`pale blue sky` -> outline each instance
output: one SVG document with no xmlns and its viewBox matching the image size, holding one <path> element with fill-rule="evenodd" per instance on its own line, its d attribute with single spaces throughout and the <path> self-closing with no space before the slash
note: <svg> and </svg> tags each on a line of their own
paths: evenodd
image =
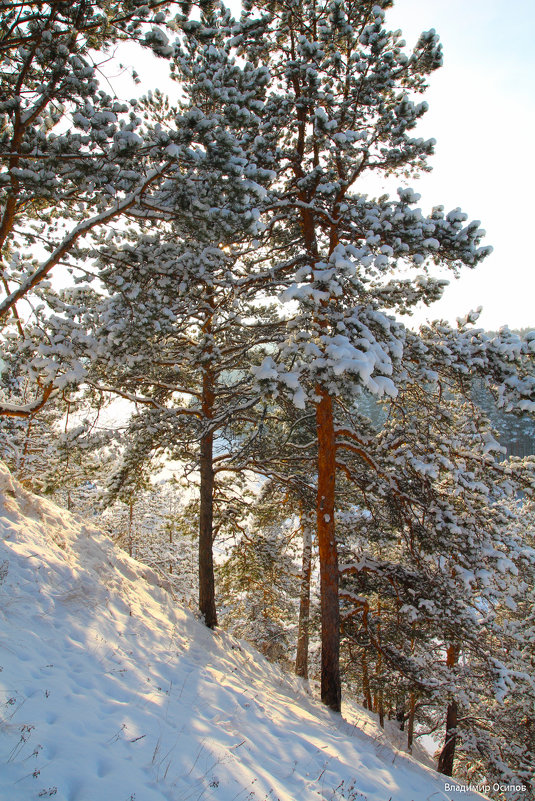
<svg viewBox="0 0 535 801">
<path fill-rule="evenodd" d="M 535 232 L 534 211 L 535 165 L 535 0 L 468 0 L 398 0 L 387 16 L 392 27 L 401 27 L 408 44 L 412 44 L 420 31 L 434 27 L 440 35 L 444 48 L 444 67 L 432 76 L 430 89 L 425 96 L 431 107 L 420 127 L 422 134 L 437 138 L 436 156 L 432 159 L 433 172 L 414 184 L 422 195 L 422 206 L 439 202 L 449 206 L 461 206 L 473 218 L 480 219 L 487 232 L 486 242 L 494 247 L 494 253 L 477 270 L 454 282 L 442 302 L 425 311 L 424 317 L 446 316 L 450 320 L 479 305 L 485 306 L 480 323 L 490 328 L 502 325 L 535 327 L 535 252 L 531 241 Z"/>
</svg>

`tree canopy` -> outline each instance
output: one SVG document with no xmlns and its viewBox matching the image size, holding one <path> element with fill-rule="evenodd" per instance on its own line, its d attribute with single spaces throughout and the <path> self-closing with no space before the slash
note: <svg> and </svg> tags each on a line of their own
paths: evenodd
<svg viewBox="0 0 535 801">
<path fill-rule="evenodd" d="M 43 437 L 63 426 L 61 446 L 50 452 L 51 474 L 43 489 L 83 480 L 96 482 L 109 502 L 125 500 L 130 510 L 128 537 L 132 551 L 134 501 L 151 496 L 151 465 L 173 460 L 192 494 L 184 518 L 197 517 L 199 610 L 209 628 L 217 626 L 217 586 L 235 631 L 251 628 L 266 653 L 281 654 L 292 640 L 285 620 L 295 612 L 298 673 L 306 677 L 317 559 L 321 698 L 339 712 L 343 683 L 383 717 L 397 706 L 412 743 L 415 721 L 430 726 L 446 717 L 446 741 L 438 766 L 451 776 L 455 750 L 469 760 L 478 748 L 487 754 L 477 769 L 527 782 L 526 737 L 503 749 L 503 768 L 490 758 L 493 740 L 487 731 L 501 702 L 518 709 L 514 686 L 533 689 L 528 678 L 532 640 L 521 636 L 522 594 L 532 578 L 535 553 L 520 521 L 535 487 L 534 459 L 506 459 L 481 394 L 517 419 L 535 412 L 535 332 L 484 332 L 474 311 L 454 327 L 440 320 L 414 331 L 407 322 L 414 307 L 440 298 L 448 283 L 433 273 L 437 264 L 452 272 L 476 268 L 490 252 L 479 222 L 438 204 L 426 213 L 409 182 L 429 166 L 436 142 L 417 136 L 428 78 L 443 62 L 438 33 L 424 31 L 412 50 L 387 23 L 390 0 L 247 0 L 237 20 L 224 5 L 114 0 L 27 2 L 1 3 L 0 243 L 2 254 L 2 444 L 21 472 L 41 463 Z M 177 84 L 171 100 L 154 86 L 142 97 L 123 102 L 101 87 L 99 64 L 127 39 L 151 51 Z M 120 433 L 92 435 L 89 420 L 71 430 L 71 417 L 115 399 L 125 402 Z M 367 176 L 397 176 L 401 185 L 394 197 L 371 195 Z M 178 514 L 153 529 L 169 536 Z M 233 548 L 222 544 L 223 534 L 236 537 Z M 159 501 L 147 501 L 153 520 Z M 216 583 L 217 559 L 226 562 Z"/>
</svg>

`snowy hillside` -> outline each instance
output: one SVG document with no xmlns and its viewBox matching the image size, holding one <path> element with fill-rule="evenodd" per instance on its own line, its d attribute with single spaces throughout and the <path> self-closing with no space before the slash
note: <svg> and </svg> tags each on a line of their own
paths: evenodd
<svg viewBox="0 0 535 801">
<path fill-rule="evenodd" d="M 445 792 L 444 778 L 391 748 L 372 719 L 356 708 L 347 708 L 348 720 L 359 720 L 359 727 L 337 717 L 307 695 L 304 685 L 268 663 L 252 648 L 222 633 L 212 634 L 173 602 L 151 571 L 128 557 L 103 535 L 85 527 L 66 512 L 29 494 L 14 482 L 6 468 L 0 464 L 0 801 L 28 801 L 52 797 L 57 801 L 310 801 L 316 799 L 358 801 L 439 801 L 459 797 L 458 792 Z M 474 793 L 462 793 L 464 799 L 482 798 Z"/>
</svg>

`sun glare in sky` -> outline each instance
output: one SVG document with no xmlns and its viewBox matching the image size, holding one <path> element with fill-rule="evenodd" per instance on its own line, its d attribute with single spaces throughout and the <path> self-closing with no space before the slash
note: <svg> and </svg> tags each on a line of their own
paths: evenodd
<svg viewBox="0 0 535 801">
<path fill-rule="evenodd" d="M 444 46 L 444 67 L 430 76 L 430 86 L 425 95 L 429 110 L 416 129 L 417 134 L 437 140 L 435 155 L 429 160 L 432 171 L 408 182 L 421 196 L 420 206 L 427 212 L 435 205 L 445 205 L 446 211 L 459 206 L 472 219 L 480 220 L 487 234 L 484 244 L 492 245 L 494 252 L 475 270 L 464 269 L 458 279 L 449 274 L 441 274 L 452 281 L 442 300 L 414 314 L 417 325 L 427 319 L 443 318 L 451 322 L 480 306 L 484 307 L 478 324 L 492 331 L 506 324 L 512 328 L 535 328 L 535 258 L 531 240 L 535 227 L 533 220 L 533 195 L 535 183 L 535 163 L 533 145 L 535 129 L 535 50 L 532 32 L 535 28 L 535 1 L 523 0 L 512 4 L 507 0 L 397 0 L 387 14 L 387 22 L 392 29 L 401 28 L 409 48 L 415 44 L 420 32 L 435 27 Z M 178 86 L 165 77 L 165 63 L 159 60 L 154 63 L 147 54 L 127 48 L 121 56 L 126 65 L 130 53 L 141 78 L 138 95 L 157 86 L 176 100 Z M 402 178 L 383 179 L 371 192 L 395 194 Z M 240 12 L 239 0 L 228 3 L 236 15 Z M 114 88 L 123 91 L 122 82 L 112 81 Z"/>
<path fill-rule="evenodd" d="M 473 219 L 480 219 L 487 233 L 485 244 L 493 245 L 494 251 L 480 267 L 473 271 L 464 270 L 459 280 L 453 280 L 443 299 L 420 315 L 421 319 L 443 317 L 451 321 L 482 304 L 481 326 L 491 329 L 507 324 L 511 327 L 535 327 L 535 257 L 530 241 L 533 230 L 533 197 L 535 182 L 535 163 L 533 147 L 535 128 L 535 50 L 532 33 L 535 25 L 535 3 L 531 0 L 513 3 L 503 0 L 398 0 L 386 17 L 393 28 L 401 28 L 409 45 L 414 43 L 420 31 L 434 27 L 440 35 L 444 49 L 444 67 L 431 76 L 426 98 L 431 108 L 418 127 L 422 135 L 437 138 L 436 154 L 430 162 L 434 170 L 413 184 L 422 195 L 422 207 L 441 203 L 448 207 L 460 206 Z"/>
</svg>

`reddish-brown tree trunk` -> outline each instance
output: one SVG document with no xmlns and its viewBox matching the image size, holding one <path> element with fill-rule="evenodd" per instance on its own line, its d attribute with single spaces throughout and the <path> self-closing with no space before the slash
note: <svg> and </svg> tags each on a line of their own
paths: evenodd
<svg viewBox="0 0 535 801">
<path fill-rule="evenodd" d="M 364 701 L 364 707 L 372 712 L 373 706 L 371 693 L 370 688 L 368 667 L 367 662 L 366 651 L 363 651 L 361 659 L 362 673 L 362 681 Z"/>
<path fill-rule="evenodd" d="M 409 712 L 408 721 L 407 740 L 407 744 L 409 753 L 412 753 L 412 749 L 414 738 L 414 724 L 415 720 L 416 700 L 416 696 L 414 692 L 411 692 L 409 698 Z"/>
<path fill-rule="evenodd" d="M 379 718 L 380 727 L 384 729 L 384 704 L 383 681 L 383 672 L 381 644 L 382 625 L 381 620 L 382 606 L 379 599 L 377 610 L 377 642 L 379 648 L 376 665 L 376 674 L 378 682 L 377 701 L 377 710 Z"/>
<path fill-rule="evenodd" d="M 416 707 L 416 695 L 414 691 L 411 691 L 409 697 L 409 708 L 408 725 L 407 744 L 409 753 L 412 753 L 412 749 L 414 737 L 414 727 Z M 415 623 L 412 624 L 411 647 L 411 654 L 414 654 L 415 642 Z M 399 608 L 398 610 L 398 616 L 399 614 Z"/>
<path fill-rule="evenodd" d="M 458 702 L 454 699 L 448 704 L 446 718 L 446 729 L 444 745 L 439 757 L 437 771 L 448 776 L 453 776 L 453 769 L 457 736 L 458 712 Z M 450 645 L 447 650 L 447 663 L 448 667 L 453 668 L 457 662 L 458 654 L 457 648 L 454 645 Z"/>
<path fill-rule="evenodd" d="M 310 588 L 312 564 L 312 535 L 309 517 L 301 510 L 301 523 L 303 539 L 302 569 L 301 574 L 300 600 L 297 647 L 295 670 L 296 674 L 304 678 L 308 678 L 308 660 L 310 613 Z"/>
<path fill-rule="evenodd" d="M 321 609 L 321 700 L 335 711 L 339 712 L 341 707 L 341 687 L 339 661 L 340 635 L 339 590 L 339 576 L 334 514 L 335 506 L 336 442 L 332 398 L 324 387 L 318 386 L 316 390 L 319 400 L 316 405 L 316 418 L 318 451 L 317 531 L 320 567 Z"/>
<path fill-rule="evenodd" d="M 215 598 L 215 583 L 213 557 L 213 507 L 214 485 L 213 450 L 213 430 L 203 432 L 200 443 L 200 500 L 199 523 L 199 609 L 207 627 L 214 629 L 217 625 L 217 616 Z M 202 426 L 208 426 L 213 418 L 215 398 L 215 375 L 208 362 L 203 368 L 202 387 Z M 212 318 L 210 314 L 203 328 L 203 333 L 209 338 L 212 332 Z M 208 302 L 212 305 L 212 299 L 209 295 Z M 209 344 L 208 351 L 212 349 Z"/>
<path fill-rule="evenodd" d="M 213 559 L 213 497 L 214 483 L 213 460 L 213 432 L 202 435 L 200 446 L 200 501 L 199 524 L 199 608 L 206 625 L 213 629 L 217 624 L 217 617 L 215 601 L 215 585 Z M 203 378 L 203 389 L 205 381 Z"/>
</svg>

